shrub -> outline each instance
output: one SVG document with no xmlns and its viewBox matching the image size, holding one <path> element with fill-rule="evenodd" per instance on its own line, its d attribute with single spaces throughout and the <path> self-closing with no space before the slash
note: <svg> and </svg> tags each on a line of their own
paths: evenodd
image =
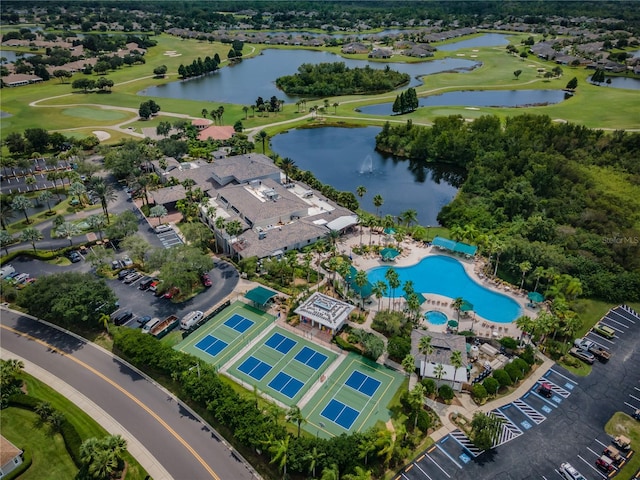
<svg viewBox="0 0 640 480">
<path fill-rule="evenodd" d="M 393 336 L 388 340 L 387 350 L 390 357 L 391 358 L 399 362 L 400 362 L 410 353 L 411 347 L 411 343 L 410 339 L 405 337 L 399 336 Z"/>
<path fill-rule="evenodd" d="M 509 386 L 513 384 L 513 381 L 508 373 L 503 369 L 498 369 L 493 372 L 493 377 L 497 380 L 501 387 L 505 387 Z"/>
<path fill-rule="evenodd" d="M 446 401 L 452 400 L 454 396 L 454 392 L 453 390 L 449 385 L 445 384 L 440 386 L 438 390 L 438 394 L 440 398 Z"/>
<path fill-rule="evenodd" d="M 486 389 L 482 384 L 478 383 L 473 386 L 472 390 L 472 394 L 473 398 L 480 402 L 484 401 L 488 396 L 488 393 Z"/>
<path fill-rule="evenodd" d="M 489 377 L 484 380 L 482 384 L 487 392 L 488 392 L 488 394 L 494 395 L 498 392 L 497 391 L 500 386 L 499 382 L 494 378 L 493 377 Z"/>
<path fill-rule="evenodd" d="M 42 402 L 38 399 L 29 395 L 26 395 L 22 393 L 17 393 L 9 397 L 8 402 L 9 406 L 13 406 L 18 408 L 22 408 L 28 410 L 34 411 L 37 406 Z"/>
<path fill-rule="evenodd" d="M 61 423 L 60 432 L 64 440 L 65 446 L 70 456 L 74 463 L 78 468 L 82 468 L 82 464 L 80 456 L 80 447 L 82 443 L 82 439 L 73 425 L 66 420 Z"/>
<path fill-rule="evenodd" d="M 504 369 L 512 380 L 515 382 L 521 380 L 524 376 L 523 370 L 522 370 L 513 362 L 506 364 Z"/>
<path fill-rule="evenodd" d="M 420 409 L 418 412 L 417 427 L 423 432 L 427 432 L 432 425 L 432 419 L 429 413 L 423 409 Z"/>
<path fill-rule="evenodd" d="M 511 337 L 504 337 L 499 340 L 499 342 L 503 347 L 508 349 L 512 349 L 512 350 L 517 348 L 518 344 L 517 340 Z"/>
<path fill-rule="evenodd" d="M 32 458 L 31 449 L 28 447 L 22 447 L 23 452 L 24 452 L 22 456 L 23 460 L 22 464 L 5 476 L 2 476 L 3 480 L 12 480 L 18 478 L 23 473 L 31 466 L 32 462 Z"/>
<path fill-rule="evenodd" d="M 437 388 L 436 383 L 433 379 L 429 378 L 423 378 L 421 382 L 425 389 L 425 393 L 428 397 L 429 396 L 433 395 L 436 391 Z"/>
<path fill-rule="evenodd" d="M 521 359 L 525 361 L 527 364 L 532 365 L 535 363 L 535 354 L 533 348 L 529 343 L 528 345 L 526 345 L 522 353 L 519 355 Z"/>
<path fill-rule="evenodd" d="M 530 371 L 531 367 L 528 363 L 521 358 L 517 357 L 513 360 L 512 364 L 513 362 L 520 370 L 525 372 L 526 373 Z"/>
</svg>

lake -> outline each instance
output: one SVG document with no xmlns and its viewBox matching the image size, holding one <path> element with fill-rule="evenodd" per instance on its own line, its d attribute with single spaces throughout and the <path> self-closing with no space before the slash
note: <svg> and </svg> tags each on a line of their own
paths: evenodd
<svg viewBox="0 0 640 480">
<path fill-rule="evenodd" d="M 456 91 L 419 98 L 419 107 L 440 106 L 498 107 L 520 107 L 538 105 L 556 104 L 572 96 L 561 90 L 479 90 L 477 91 Z M 376 115 L 393 115 L 392 103 L 383 103 L 357 108 L 361 113 Z"/>
<path fill-rule="evenodd" d="M 604 87 L 608 87 L 624 89 L 640 90 L 640 79 L 636 78 L 624 77 L 612 77 L 607 76 L 606 78 L 607 82 L 602 83 L 598 86 Z M 606 83 L 610 81 L 610 83 Z"/>
<path fill-rule="evenodd" d="M 311 129 L 296 129 L 276 136 L 270 140 L 272 149 L 281 156 L 292 158 L 300 169 L 309 170 L 321 181 L 339 190 L 355 192 L 359 185 L 366 186 L 367 192 L 359 201 L 364 210 L 376 213 L 372 200 L 375 194 L 380 194 L 385 202 L 380 209 L 381 215 L 390 214 L 396 216 L 409 209 L 415 209 L 418 213 L 418 222 L 423 225 L 437 225 L 437 215 L 443 206 L 451 202 L 458 190 L 453 184 L 459 185 L 462 180 L 462 173 L 447 166 L 427 166 L 422 163 L 385 156 L 375 151 L 375 137 L 382 129 L 377 127 L 351 128 L 324 127 Z"/>
<path fill-rule="evenodd" d="M 139 92 L 140 95 L 248 105 L 254 104 L 259 95 L 266 101 L 274 96 L 288 103 L 295 103 L 298 97 L 289 96 L 275 86 L 275 80 L 279 77 L 296 73 L 299 66 L 304 63 L 316 64 L 321 63 L 343 62 L 346 66 L 351 68 L 368 66 L 378 69 L 390 68 L 410 75 L 411 79 L 409 86 L 417 86 L 421 84 L 420 76 L 450 71 L 469 71 L 478 66 L 479 62 L 466 59 L 450 58 L 411 64 L 372 62 L 365 60 L 346 59 L 333 53 L 299 49 L 291 50 L 267 49 L 259 56 L 245 60 L 232 66 L 223 67 L 219 71 L 197 78 L 175 82 L 148 88 Z"/>
<path fill-rule="evenodd" d="M 11 50 L 0 50 L 0 57 L 2 57 L 6 58 L 8 63 L 12 63 L 14 62 L 19 58 L 26 58 L 34 56 L 34 54 L 19 52 L 18 52 Z"/>
<path fill-rule="evenodd" d="M 436 48 L 440 51 L 453 51 L 466 48 L 474 48 L 498 46 L 505 46 L 510 43 L 507 35 L 503 34 L 489 33 L 480 36 L 443 45 L 437 45 Z"/>
</svg>

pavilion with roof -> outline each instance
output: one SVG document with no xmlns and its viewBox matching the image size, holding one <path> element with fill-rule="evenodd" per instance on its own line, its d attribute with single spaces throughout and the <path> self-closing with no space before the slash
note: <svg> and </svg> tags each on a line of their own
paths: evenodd
<svg viewBox="0 0 640 480">
<path fill-rule="evenodd" d="M 334 336 L 343 326 L 348 319 L 355 307 L 350 304 L 318 292 L 315 292 L 293 312 L 300 315 L 300 320 L 304 323 L 311 323 L 311 326 L 317 326 L 322 330 L 330 330 Z"/>
</svg>

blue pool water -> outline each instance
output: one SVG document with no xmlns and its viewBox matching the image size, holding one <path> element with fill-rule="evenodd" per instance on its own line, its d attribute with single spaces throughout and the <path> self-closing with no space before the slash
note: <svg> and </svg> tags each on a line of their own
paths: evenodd
<svg viewBox="0 0 640 480">
<path fill-rule="evenodd" d="M 442 325 L 446 324 L 447 320 L 447 316 L 443 313 L 438 311 L 427 311 L 425 314 L 425 318 L 426 318 L 428 322 L 434 325 Z"/>
<path fill-rule="evenodd" d="M 517 302 L 503 294 L 488 289 L 472 280 L 467 274 L 460 262 L 452 258 L 444 256 L 428 256 L 415 265 L 407 267 L 377 267 L 367 271 L 369 280 L 373 284 L 380 280 L 386 283 L 385 274 L 389 268 L 395 268 L 402 283 L 412 280 L 415 291 L 424 294 L 439 294 L 453 299 L 462 297 L 474 306 L 473 310 L 482 318 L 499 323 L 510 323 L 521 315 L 521 309 Z M 402 294 L 401 289 L 396 289 L 396 297 Z"/>
</svg>

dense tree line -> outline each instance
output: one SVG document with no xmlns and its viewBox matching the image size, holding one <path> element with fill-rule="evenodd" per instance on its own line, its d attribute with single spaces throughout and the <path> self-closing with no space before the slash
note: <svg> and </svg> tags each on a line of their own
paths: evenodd
<svg viewBox="0 0 640 480">
<path fill-rule="evenodd" d="M 330 96 L 356 94 L 366 94 L 390 91 L 409 82 L 410 75 L 392 70 L 388 65 L 383 69 L 374 69 L 367 65 L 363 68 L 347 68 L 344 62 L 332 62 L 334 63 L 308 64 L 299 65 L 297 74 L 280 77 L 276 80 L 276 86 L 288 94 L 293 95 L 318 96 Z"/>
<path fill-rule="evenodd" d="M 217 70 L 220 63 L 220 59 L 218 54 L 216 54 L 213 59 L 207 55 L 203 61 L 201 57 L 199 57 L 190 64 L 186 65 L 181 64 L 178 69 L 178 73 L 182 79 L 203 75 Z"/>
<path fill-rule="evenodd" d="M 405 91 L 400 93 L 396 98 L 393 104 L 392 111 L 395 113 L 402 114 L 414 111 L 418 108 L 419 104 L 415 88 L 410 88 Z"/>
<path fill-rule="evenodd" d="M 437 118 L 431 128 L 416 127 L 410 122 L 394 128 L 386 124 L 376 139 L 378 149 L 423 162 L 444 162 L 466 168 L 467 176 L 455 200 L 440 211 L 438 219 L 445 226 L 466 229 L 465 240 L 478 244 L 488 255 L 500 255 L 501 272 L 511 278 L 520 276 L 520 264 L 527 261 L 533 268 L 540 267 L 579 278 L 585 295 L 613 301 L 637 301 L 640 297 L 640 204 L 636 192 L 640 170 L 640 134 L 618 131 L 610 134 L 571 124 L 555 123 L 547 116 L 524 115 L 507 119 L 503 126 L 497 117 L 484 116 L 468 124 L 461 116 Z"/>
</svg>

